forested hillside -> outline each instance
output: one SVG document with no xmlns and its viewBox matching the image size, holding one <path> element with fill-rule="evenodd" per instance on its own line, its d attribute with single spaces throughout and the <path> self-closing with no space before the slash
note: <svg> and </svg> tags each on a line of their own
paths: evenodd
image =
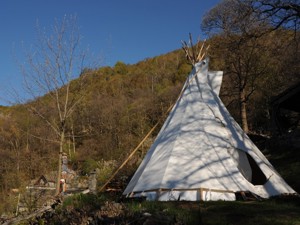
<svg viewBox="0 0 300 225">
<path fill-rule="evenodd" d="M 167 110 L 176 100 L 186 78 L 192 68 L 181 49 L 163 55 L 146 59 L 133 65 L 128 65 L 122 62 L 118 62 L 112 67 L 106 66 L 98 68 L 85 68 L 77 78 L 59 89 L 69 89 L 70 99 L 78 94 L 79 86 L 81 95 L 78 101 L 71 108 L 66 120 L 59 119 L 60 115 L 57 111 L 57 103 L 52 97 L 52 93 L 47 93 L 23 104 L 0 108 L 0 203 L 0 214 L 5 211 L 14 211 L 16 196 L 12 191 L 17 188 L 21 193 L 31 180 L 57 169 L 59 149 L 62 143 L 63 152 L 68 154 L 70 167 L 83 177 L 97 167 L 101 166 L 100 162 L 114 160 L 111 170 L 117 168 L 128 154 L 143 138 L 148 131 L 158 122 L 162 125 Z M 290 86 L 300 81 L 299 72 L 300 65 L 299 54 L 299 32 L 288 29 L 275 29 L 267 33 L 256 35 L 220 32 L 207 40 L 209 46 L 210 70 L 224 70 L 224 76 L 220 96 L 234 117 L 246 131 L 254 133 L 271 134 L 269 108 L 271 99 Z M 157 133 L 159 127 L 141 148 L 128 165 L 124 173 L 130 177 Z M 53 132 L 53 124 L 64 131 L 60 133 Z M 59 135 L 63 134 L 62 142 L 57 141 Z M 207 24 L 206 28 L 211 29 Z"/>
<path fill-rule="evenodd" d="M 120 162 L 137 143 L 142 139 L 145 134 L 162 116 L 168 107 L 173 104 L 191 67 L 186 61 L 183 52 L 176 51 L 171 53 L 142 61 L 135 65 L 129 65 L 119 62 L 113 67 L 104 67 L 93 70 L 85 69 L 80 76 L 85 76 L 85 88 L 84 98 L 76 107 L 67 125 L 66 136 L 66 141 L 64 145 L 64 150 L 69 156 L 71 166 L 83 175 L 95 168 L 97 161 L 114 159 Z M 22 105 L 1 108 L 1 152 L 0 163 L 1 175 L 0 182 L 3 203 L 12 188 L 24 188 L 30 180 L 57 168 L 58 143 L 52 141 L 56 135 L 46 123 L 29 110 L 31 104 L 36 104 L 35 100 Z M 47 102 L 47 108 L 43 109 L 49 120 L 56 120 L 55 105 L 49 96 L 47 95 L 38 100 Z M 71 82 L 76 83 L 76 79 Z"/>
</svg>

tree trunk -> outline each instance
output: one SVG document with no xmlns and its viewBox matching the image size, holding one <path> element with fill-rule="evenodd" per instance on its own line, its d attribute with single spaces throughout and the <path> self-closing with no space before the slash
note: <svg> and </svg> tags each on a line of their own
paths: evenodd
<svg viewBox="0 0 300 225">
<path fill-rule="evenodd" d="M 60 144 L 58 164 L 58 171 L 57 175 L 56 190 L 55 195 L 56 195 L 60 194 L 60 184 L 62 169 L 62 155 L 63 151 L 64 137 L 65 136 L 64 131 L 62 131 L 60 137 Z"/>
<path fill-rule="evenodd" d="M 242 130 L 243 129 L 245 133 L 248 133 L 249 129 L 248 130 L 247 114 L 246 108 L 247 102 L 246 104 L 245 90 L 243 89 L 241 90 L 240 91 L 240 114 L 242 126 Z"/>
</svg>

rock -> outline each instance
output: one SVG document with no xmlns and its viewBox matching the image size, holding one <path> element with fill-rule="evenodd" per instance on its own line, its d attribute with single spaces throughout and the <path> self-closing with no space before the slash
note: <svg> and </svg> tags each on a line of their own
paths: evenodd
<svg viewBox="0 0 300 225">
<path fill-rule="evenodd" d="M 123 208 L 124 208 L 122 204 L 114 202 L 105 202 L 105 205 L 101 207 L 101 209 L 100 213 L 101 217 L 116 217 L 122 214 L 123 212 Z"/>
<path fill-rule="evenodd" d="M 148 217 L 153 216 L 149 213 L 145 212 L 144 214 L 143 212 L 143 216 Z"/>
</svg>

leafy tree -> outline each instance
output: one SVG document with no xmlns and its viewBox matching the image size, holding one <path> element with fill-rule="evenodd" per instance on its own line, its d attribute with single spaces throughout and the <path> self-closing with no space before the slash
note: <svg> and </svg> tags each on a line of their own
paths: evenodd
<svg viewBox="0 0 300 225">
<path fill-rule="evenodd" d="M 115 64 L 114 69 L 114 71 L 118 74 L 124 75 L 127 74 L 127 68 L 126 64 L 120 61 L 119 61 Z"/>
</svg>

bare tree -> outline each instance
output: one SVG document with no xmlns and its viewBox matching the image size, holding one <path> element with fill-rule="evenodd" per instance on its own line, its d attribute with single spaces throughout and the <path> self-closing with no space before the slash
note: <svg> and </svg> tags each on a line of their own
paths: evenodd
<svg viewBox="0 0 300 225">
<path fill-rule="evenodd" d="M 203 30 L 208 32 L 211 36 L 220 36 L 214 40 L 216 40 L 214 47 L 222 50 L 225 63 L 224 71 L 231 76 L 232 84 L 235 90 L 237 90 L 240 108 L 240 115 L 242 128 L 245 132 L 249 131 L 247 119 L 247 103 L 251 95 L 254 93 L 256 84 L 259 77 L 264 75 L 266 71 L 266 67 L 261 59 L 266 55 L 265 48 L 261 40 L 258 39 L 260 33 L 266 25 L 265 23 L 261 23 L 258 17 L 253 12 L 251 5 L 248 1 L 234 0 L 224 0 L 214 8 L 206 14 L 203 20 L 202 25 Z"/>
<path fill-rule="evenodd" d="M 259 14 L 261 19 L 266 20 L 272 25 L 272 29 L 275 30 L 279 28 L 280 27 L 285 27 L 290 29 L 299 30 L 300 28 L 300 5 L 298 0 L 243 0 L 250 2 L 255 13 Z"/>
<path fill-rule="evenodd" d="M 30 51 L 26 51 L 27 63 L 23 65 L 22 72 L 24 76 L 24 85 L 26 92 L 33 99 L 26 103 L 27 108 L 41 119 L 51 128 L 55 135 L 54 142 L 58 143 L 59 147 L 58 152 L 58 170 L 57 177 L 56 194 L 59 194 L 61 174 L 62 168 L 61 164 L 67 132 L 68 122 L 74 110 L 82 99 L 84 95 L 85 74 L 81 74 L 79 78 L 75 74 L 79 74 L 82 70 L 86 55 L 86 51 L 82 51 L 80 44 L 81 38 L 78 27 L 76 17 L 65 17 L 60 21 L 56 20 L 54 25 L 49 32 L 37 26 L 37 42 Z"/>
</svg>

